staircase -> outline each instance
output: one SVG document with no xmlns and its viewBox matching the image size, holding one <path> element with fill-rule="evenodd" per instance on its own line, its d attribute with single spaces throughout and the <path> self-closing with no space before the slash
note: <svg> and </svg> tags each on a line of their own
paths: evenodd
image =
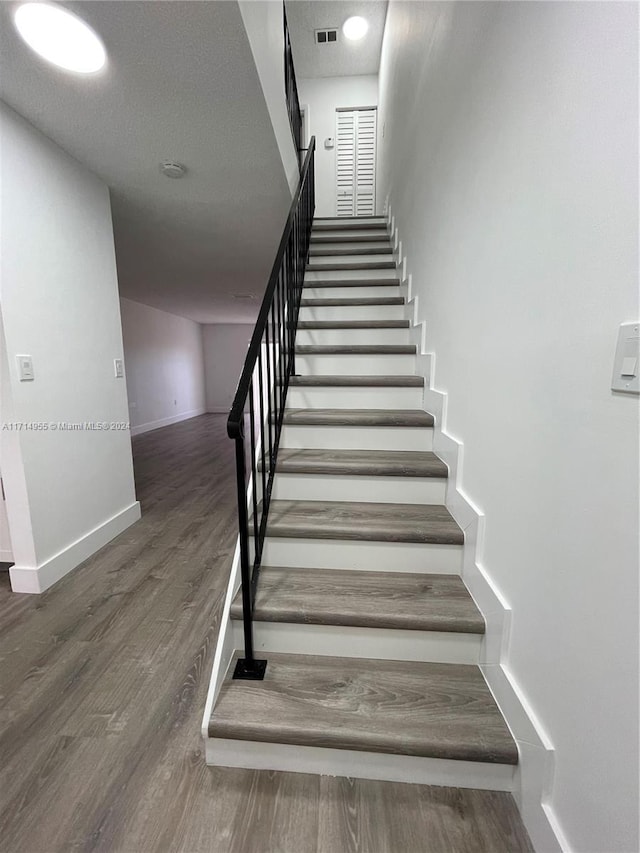
<svg viewBox="0 0 640 853">
<path fill-rule="evenodd" d="M 409 322 L 385 219 L 373 217 L 354 219 L 317 219 L 314 223 L 296 340 L 296 375 L 290 381 L 254 611 L 254 632 L 257 655 L 268 660 L 264 681 L 233 680 L 233 660 L 220 687 L 208 723 L 207 755 L 210 763 L 505 790 L 512 789 L 518 750 L 478 667 L 486 624 L 461 579 L 463 533 L 444 505 L 448 469 L 432 451 L 433 416 L 423 410 L 423 378 L 416 374 L 416 349 L 409 341 Z M 234 648 L 242 649 L 242 602 L 239 590 L 229 605 Z"/>
</svg>

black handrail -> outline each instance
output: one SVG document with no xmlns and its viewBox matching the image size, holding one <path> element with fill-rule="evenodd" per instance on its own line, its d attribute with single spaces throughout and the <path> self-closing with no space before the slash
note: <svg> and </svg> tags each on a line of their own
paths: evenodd
<svg viewBox="0 0 640 853">
<path fill-rule="evenodd" d="M 297 86 L 294 64 L 284 1 L 283 4 L 284 36 L 284 59 L 285 91 L 288 114 L 295 147 L 300 164 L 301 153 L 303 149 L 302 130 L 302 121 Z"/>
<path fill-rule="evenodd" d="M 314 183 L 314 162 L 315 140 L 313 136 L 302 169 L 298 188 L 294 197 L 258 316 L 227 423 L 227 433 L 235 442 L 236 472 L 244 637 L 244 657 L 237 661 L 234 678 L 263 679 L 267 661 L 255 659 L 253 641 L 253 609 L 261 562 L 289 379 L 295 372 L 295 338 L 315 204 Z M 245 424 L 248 419 L 250 433 L 249 454 L 245 442 Z M 247 462 L 250 462 L 250 476 L 247 480 Z"/>
</svg>

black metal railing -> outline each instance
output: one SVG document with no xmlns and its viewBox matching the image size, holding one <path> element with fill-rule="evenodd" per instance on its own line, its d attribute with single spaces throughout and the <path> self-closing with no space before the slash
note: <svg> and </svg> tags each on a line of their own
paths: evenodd
<svg viewBox="0 0 640 853">
<path fill-rule="evenodd" d="M 283 2 L 284 34 L 284 65 L 286 101 L 290 125 L 296 150 L 300 164 L 302 164 L 301 153 L 303 149 L 302 130 L 302 121 L 292 51 L 286 14 Z"/>
<path fill-rule="evenodd" d="M 234 678 L 262 679 L 267 661 L 255 659 L 253 641 L 253 609 L 261 562 L 289 379 L 295 372 L 295 338 L 315 204 L 314 185 L 314 162 L 315 138 L 312 138 L 302 169 L 298 188 L 293 200 L 251 340 L 227 424 L 228 436 L 235 441 L 239 535 L 244 637 L 244 657 L 237 661 Z"/>
</svg>

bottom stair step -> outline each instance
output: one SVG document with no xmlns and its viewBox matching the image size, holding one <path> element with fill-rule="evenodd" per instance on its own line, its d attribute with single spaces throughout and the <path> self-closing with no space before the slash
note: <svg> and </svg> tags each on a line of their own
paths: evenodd
<svg viewBox="0 0 640 853">
<path fill-rule="evenodd" d="M 459 665 L 269 653 L 264 681 L 232 680 L 234 661 L 222 686 L 208 726 L 209 738 L 278 744 L 509 765 L 518 764 L 517 746 L 477 666 Z"/>
</svg>

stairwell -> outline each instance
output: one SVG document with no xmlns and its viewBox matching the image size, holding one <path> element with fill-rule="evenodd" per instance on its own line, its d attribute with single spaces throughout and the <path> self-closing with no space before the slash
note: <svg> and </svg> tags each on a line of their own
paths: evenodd
<svg viewBox="0 0 640 853">
<path fill-rule="evenodd" d="M 416 349 L 409 342 L 409 325 L 385 218 L 315 219 L 296 339 L 296 376 L 291 378 L 254 610 L 256 652 L 269 660 L 263 681 L 233 680 L 233 659 L 221 684 L 207 726 L 208 763 L 505 790 L 512 790 L 518 749 L 478 667 L 485 623 L 461 578 L 463 533 L 444 505 L 448 468 L 432 451 L 433 417 L 422 408 L 424 379 L 416 374 Z M 229 606 L 236 649 L 242 648 L 242 602 L 239 590 Z"/>
</svg>

